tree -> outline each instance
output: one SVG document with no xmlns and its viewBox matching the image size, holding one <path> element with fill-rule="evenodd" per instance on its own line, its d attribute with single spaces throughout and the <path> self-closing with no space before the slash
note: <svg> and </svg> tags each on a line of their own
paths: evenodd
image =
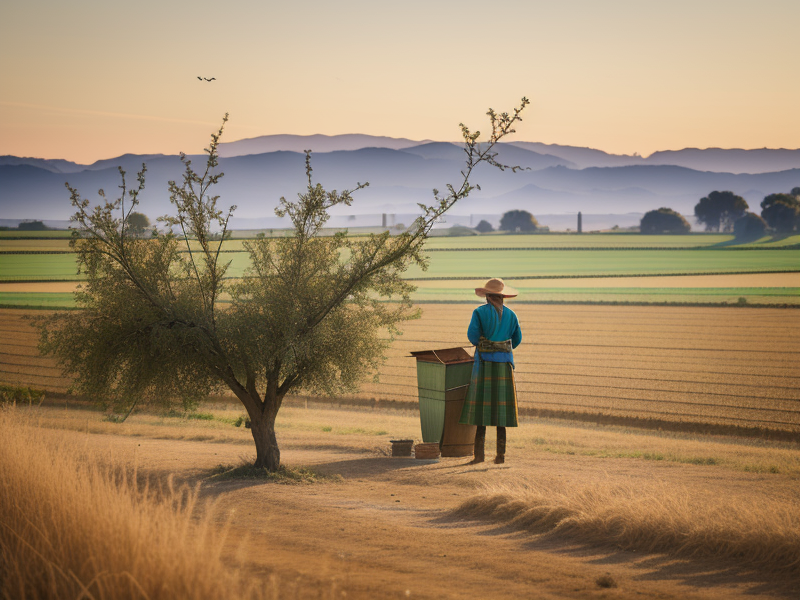
<svg viewBox="0 0 800 600">
<path fill-rule="evenodd" d="M 532 232 L 539 228 L 539 223 L 531 213 L 523 210 L 512 210 L 503 214 L 500 223 L 499 229 L 505 231 L 514 232 L 518 231 L 523 232 Z"/>
<path fill-rule="evenodd" d="M 700 223 L 705 223 L 707 231 L 730 231 L 735 220 L 742 216 L 748 208 L 747 202 L 741 197 L 729 191 L 713 191 L 706 197 L 702 198 L 695 207 L 695 215 Z"/>
<path fill-rule="evenodd" d="M 791 190 L 790 194 L 794 196 L 796 198 L 800 199 L 800 187 L 795 187 Z"/>
<path fill-rule="evenodd" d="M 218 197 L 210 192 L 219 179 L 217 147 L 225 124 L 212 137 L 205 168 L 198 173 L 183 153 L 184 180 L 168 183 L 175 214 L 158 220 L 168 226 L 150 239 L 131 238 L 129 219 L 144 186 L 146 167 L 138 174 L 138 188 L 127 190 L 122 169 L 122 196 L 111 202 L 101 189 L 101 204 L 94 207 L 69 185 L 76 225 L 71 242 L 87 281 L 75 297 L 80 309 L 39 319 L 41 351 L 55 355 L 66 374 L 74 376 L 78 392 L 103 404 L 131 409 L 140 401 L 164 404 L 182 401 L 186 407 L 213 391 L 228 388 L 247 410 L 256 449 L 255 466 L 275 471 L 280 467 L 280 455 L 274 422 L 286 394 L 297 391 L 335 393 L 352 390 L 378 366 L 401 321 L 418 316 L 410 300 L 414 287 L 400 277 L 411 264 L 426 266 L 423 245 L 436 220 L 474 189 L 469 177 L 479 163 L 518 170 L 496 162 L 495 144 L 511 132 L 528 102 L 525 98 L 513 114 L 488 112 L 492 132 L 486 143 L 462 124 L 466 161 L 459 186 L 448 185 L 446 195 L 434 189 L 434 203 L 420 206 L 423 213 L 408 231 L 392 237 L 388 232 L 355 238 L 342 234 L 319 236 L 332 207 L 352 204 L 354 192 L 369 184 L 357 184 L 353 190 L 329 191 L 313 181 L 310 152 L 306 154 L 307 188 L 294 202 L 281 198 L 275 214 L 291 219 L 294 235 L 277 238 L 262 237 L 245 243 L 252 265 L 238 281 L 225 278 L 230 263 L 220 262 L 220 252 L 229 236 L 228 223 L 235 206 L 225 213 L 217 208 Z M 212 228 L 221 231 L 221 241 L 211 242 Z M 219 304 L 223 293 L 230 299 L 226 308 Z"/>
<path fill-rule="evenodd" d="M 762 200 L 761 204 L 762 211 L 775 203 L 781 202 L 793 206 L 800 206 L 800 201 L 794 193 L 785 194 L 783 193 L 775 193 L 767 196 Z M 800 191 L 799 187 L 794 189 Z"/>
<path fill-rule="evenodd" d="M 640 221 L 640 232 L 644 234 L 684 234 L 690 232 L 691 227 L 687 220 L 681 215 L 672 209 L 662 207 L 657 210 L 653 210 L 646 213 Z"/>
<path fill-rule="evenodd" d="M 485 220 L 481 220 L 474 229 L 480 233 L 486 233 L 494 231 L 493 226 L 489 222 Z"/>
<path fill-rule="evenodd" d="M 751 212 L 746 212 L 744 215 L 735 221 L 733 230 L 736 238 L 745 239 L 756 239 L 762 237 L 766 231 L 767 225 L 763 218 Z"/>
<path fill-rule="evenodd" d="M 762 217 L 771 228 L 780 233 L 791 233 L 798 225 L 798 221 L 800 213 L 800 199 L 792 194 L 777 193 L 766 196 L 761 203 L 762 211 Z"/>
<path fill-rule="evenodd" d="M 151 225 L 151 223 L 148 217 L 142 213 L 138 212 L 131 212 L 128 219 L 128 223 L 132 235 L 142 236 Z"/>
<path fill-rule="evenodd" d="M 21 231 L 44 231 L 49 229 L 42 221 L 35 220 L 31 221 L 24 221 L 19 223 L 17 228 Z"/>
<path fill-rule="evenodd" d="M 762 216 L 772 229 L 779 233 L 791 233 L 800 226 L 800 206 L 781 202 L 776 202 L 769 206 L 762 211 Z"/>
</svg>

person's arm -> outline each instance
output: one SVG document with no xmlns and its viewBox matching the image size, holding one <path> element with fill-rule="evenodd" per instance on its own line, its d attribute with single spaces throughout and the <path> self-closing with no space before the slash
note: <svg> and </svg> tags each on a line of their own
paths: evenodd
<svg viewBox="0 0 800 600">
<path fill-rule="evenodd" d="M 477 346 L 479 342 L 480 338 L 482 334 L 482 329 L 477 309 L 473 311 L 471 321 L 468 328 L 467 335 L 468 339 L 472 345 Z"/>
<path fill-rule="evenodd" d="M 522 333 L 519 324 L 518 320 L 515 316 L 511 338 L 512 344 L 512 348 L 516 348 L 521 342 L 522 338 Z"/>
</svg>

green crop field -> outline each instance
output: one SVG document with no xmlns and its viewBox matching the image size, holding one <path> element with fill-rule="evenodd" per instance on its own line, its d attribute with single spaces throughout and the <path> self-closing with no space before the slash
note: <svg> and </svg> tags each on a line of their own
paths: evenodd
<svg viewBox="0 0 800 600">
<path fill-rule="evenodd" d="M 430 266 L 426 272 L 412 266 L 406 276 L 423 284 L 414 295 L 416 301 L 472 301 L 473 281 L 497 276 L 512 280 L 526 279 L 584 277 L 586 283 L 561 285 L 556 281 L 535 288 L 520 281 L 518 287 L 527 302 L 628 302 L 737 303 L 741 297 L 754 304 L 800 304 L 800 291 L 793 282 L 755 282 L 748 280 L 718 284 L 711 281 L 698 285 L 692 282 L 670 287 L 662 283 L 650 284 L 645 277 L 658 275 L 787 272 L 800 272 L 800 249 L 783 247 L 798 244 L 800 237 L 766 238 L 744 246 L 734 246 L 732 236 L 725 234 L 696 234 L 681 236 L 645 236 L 633 234 L 581 234 L 509 235 L 497 234 L 465 237 L 435 237 L 428 242 Z M 73 281 L 83 279 L 77 274 L 74 254 L 60 253 L 68 249 L 68 240 L 54 235 L 49 239 L 21 239 L 17 236 L 0 236 L 0 282 Z M 73 306 L 71 295 L 64 290 L 0 288 L 0 304 L 8 306 Z M 230 240 L 221 258 L 232 261 L 227 276 L 236 277 L 244 274 L 250 262 L 241 240 Z M 594 283 L 593 278 L 604 276 L 643 276 L 641 286 Z M 465 280 L 463 286 L 436 284 L 438 280 Z M 36 232 L 47 234 L 62 234 L 66 232 Z"/>
<path fill-rule="evenodd" d="M 63 280 L 78 279 L 76 259 L 74 254 L 6 254 L 0 256 L 0 280 Z"/>
<path fill-rule="evenodd" d="M 713 273 L 791 271 L 800 270 L 800 250 L 637 250 L 620 251 L 599 249 L 570 251 L 542 250 L 444 251 L 431 253 L 430 266 L 426 272 L 413 265 L 406 274 L 408 278 L 454 277 L 458 278 L 513 277 L 632 275 L 646 275 L 688 273 Z"/>
<path fill-rule="evenodd" d="M 76 306 L 73 293 L 55 292 L 4 292 L 0 291 L 0 306 L 9 307 L 31 307 L 54 308 L 70 308 Z"/>
<path fill-rule="evenodd" d="M 637 250 L 623 251 L 598 249 L 569 251 L 545 250 L 442 251 L 430 253 L 430 267 L 426 272 L 412 265 L 407 274 L 407 278 L 485 278 L 496 276 L 507 278 L 557 276 L 648 275 L 686 273 L 712 273 L 794 271 L 800 270 L 800 250 L 760 250 L 756 251 L 734 250 Z M 77 279 L 75 257 L 70 254 L 0 254 L 0 280 L 62 280 Z M 249 263 L 249 257 L 245 252 L 222 255 L 231 261 L 228 276 L 242 276 Z"/>
<path fill-rule="evenodd" d="M 610 248 L 651 247 L 656 248 L 704 247 L 731 243 L 735 238 L 729 234 L 650 235 L 629 234 L 520 234 L 490 233 L 481 235 L 454 237 L 438 236 L 429 238 L 426 245 L 429 249 L 452 248 L 559 248 L 567 247 Z"/>
</svg>

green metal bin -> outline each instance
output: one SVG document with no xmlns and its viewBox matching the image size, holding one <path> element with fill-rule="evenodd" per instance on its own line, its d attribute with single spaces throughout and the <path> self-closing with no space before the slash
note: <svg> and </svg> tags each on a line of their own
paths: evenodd
<svg viewBox="0 0 800 600">
<path fill-rule="evenodd" d="M 476 426 L 462 425 L 458 423 L 470 380 L 473 363 L 473 357 L 463 348 L 453 348 L 412 352 L 411 356 L 416 357 L 420 416 L 423 441 L 439 443 L 442 456 L 472 456 Z"/>
</svg>

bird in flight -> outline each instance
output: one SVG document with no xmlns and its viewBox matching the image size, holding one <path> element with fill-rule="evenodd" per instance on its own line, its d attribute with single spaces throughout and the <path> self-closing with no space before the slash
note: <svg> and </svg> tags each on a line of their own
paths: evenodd
<svg viewBox="0 0 800 600">
<path fill-rule="evenodd" d="M 216 79 L 215 77 L 209 78 L 205 78 L 198 76 L 198 80 L 210 82 L 210 81 L 214 81 Z"/>
</svg>

